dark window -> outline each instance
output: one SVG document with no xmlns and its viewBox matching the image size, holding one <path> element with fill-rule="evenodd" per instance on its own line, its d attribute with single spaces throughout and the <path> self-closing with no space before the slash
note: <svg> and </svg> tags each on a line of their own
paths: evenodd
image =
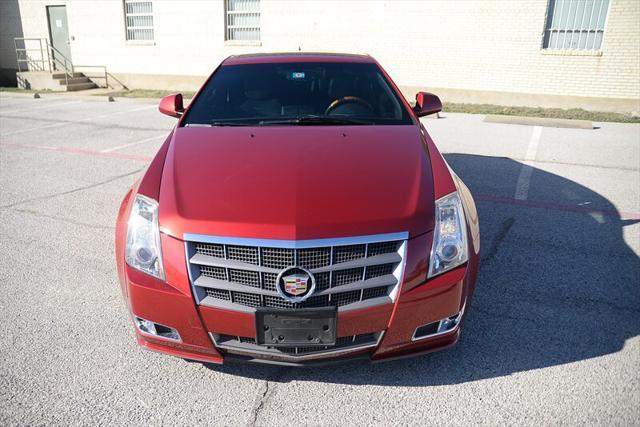
<svg viewBox="0 0 640 427">
<path fill-rule="evenodd" d="M 193 103 L 183 124 L 220 125 L 343 124 L 412 124 L 409 113 L 376 64 L 364 63 L 329 63 L 303 62 L 291 63 L 247 64 L 222 66 L 213 76 Z"/>
</svg>

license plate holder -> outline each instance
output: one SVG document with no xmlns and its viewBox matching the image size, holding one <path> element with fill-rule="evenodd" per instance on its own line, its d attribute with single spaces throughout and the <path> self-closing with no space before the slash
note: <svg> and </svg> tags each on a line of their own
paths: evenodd
<svg viewBox="0 0 640 427">
<path fill-rule="evenodd" d="M 261 307 L 256 310 L 256 342 L 260 345 L 276 347 L 307 346 L 325 346 L 336 345 L 337 307 L 323 308 L 295 309 L 278 309 Z"/>
</svg>

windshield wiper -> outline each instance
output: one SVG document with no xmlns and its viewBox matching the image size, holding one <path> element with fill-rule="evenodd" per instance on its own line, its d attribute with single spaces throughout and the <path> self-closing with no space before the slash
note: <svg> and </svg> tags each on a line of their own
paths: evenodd
<svg viewBox="0 0 640 427">
<path fill-rule="evenodd" d="M 215 122 L 207 123 L 189 123 L 185 124 L 185 127 L 220 127 L 231 126 L 229 127 L 238 126 L 253 126 L 256 124 L 250 123 L 235 122 L 231 122 L 213 121 Z"/>
<path fill-rule="evenodd" d="M 210 125 L 215 127 L 232 126 L 238 127 L 241 126 L 255 126 L 255 123 L 239 122 L 219 121 L 215 121 L 210 123 Z"/>
<path fill-rule="evenodd" d="M 343 117 L 321 116 L 302 116 L 302 117 L 287 119 L 263 120 L 259 122 L 259 125 L 273 125 L 282 124 L 305 125 L 371 125 L 375 123 L 361 120 Z"/>
</svg>

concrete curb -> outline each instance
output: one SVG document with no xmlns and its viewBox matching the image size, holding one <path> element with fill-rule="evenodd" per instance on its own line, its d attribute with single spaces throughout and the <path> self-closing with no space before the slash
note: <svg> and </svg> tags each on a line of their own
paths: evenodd
<svg viewBox="0 0 640 427">
<path fill-rule="evenodd" d="M 75 92 L 35 92 L 40 95 L 40 99 L 63 98 L 70 98 L 98 102 L 108 102 L 109 95 L 107 93 L 101 94 L 90 94 Z M 126 102 L 149 103 L 158 103 L 161 98 L 131 97 L 127 97 L 113 96 L 116 102 Z M 0 96 L 7 98 L 15 97 L 24 98 L 34 98 L 34 92 L 28 93 L 11 92 L 0 91 Z M 192 100 L 189 98 L 184 98 L 185 106 Z"/>
<path fill-rule="evenodd" d="M 536 126 L 549 127 L 564 128 L 593 129 L 594 127 L 592 121 L 554 118 L 544 118 L 520 116 L 494 115 L 486 115 L 483 122 L 493 123 L 512 124 Z"/>
<path fill-rule="evenodd" d="M 108 94 L 91 94 L 67 92 L 58 93 L 50 92 L 34 92 L 39 94 L 41 99 L 76 99 L 97 102 L 108 102 Z M 0 96 L 7 98 L 34 98 L 34 93 L 29 93 L 7 92 L 0 91 Z M 135 102 L 156 102 L 160 99 L 138 98 L 116 97 L 116 100 L 123 100 Z"/>
</svg>

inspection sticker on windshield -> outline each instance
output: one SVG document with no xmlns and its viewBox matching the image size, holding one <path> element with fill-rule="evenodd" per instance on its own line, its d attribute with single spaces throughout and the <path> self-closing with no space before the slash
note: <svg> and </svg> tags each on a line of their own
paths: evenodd
<svg viewBox="0 0 640 427">
<path fill-rule="evenodd" d="M 303 72 L 292 72 L 291 78 L 294 79 L 304 79 L 305 77 L 305 73 Z"/>
</svg>

